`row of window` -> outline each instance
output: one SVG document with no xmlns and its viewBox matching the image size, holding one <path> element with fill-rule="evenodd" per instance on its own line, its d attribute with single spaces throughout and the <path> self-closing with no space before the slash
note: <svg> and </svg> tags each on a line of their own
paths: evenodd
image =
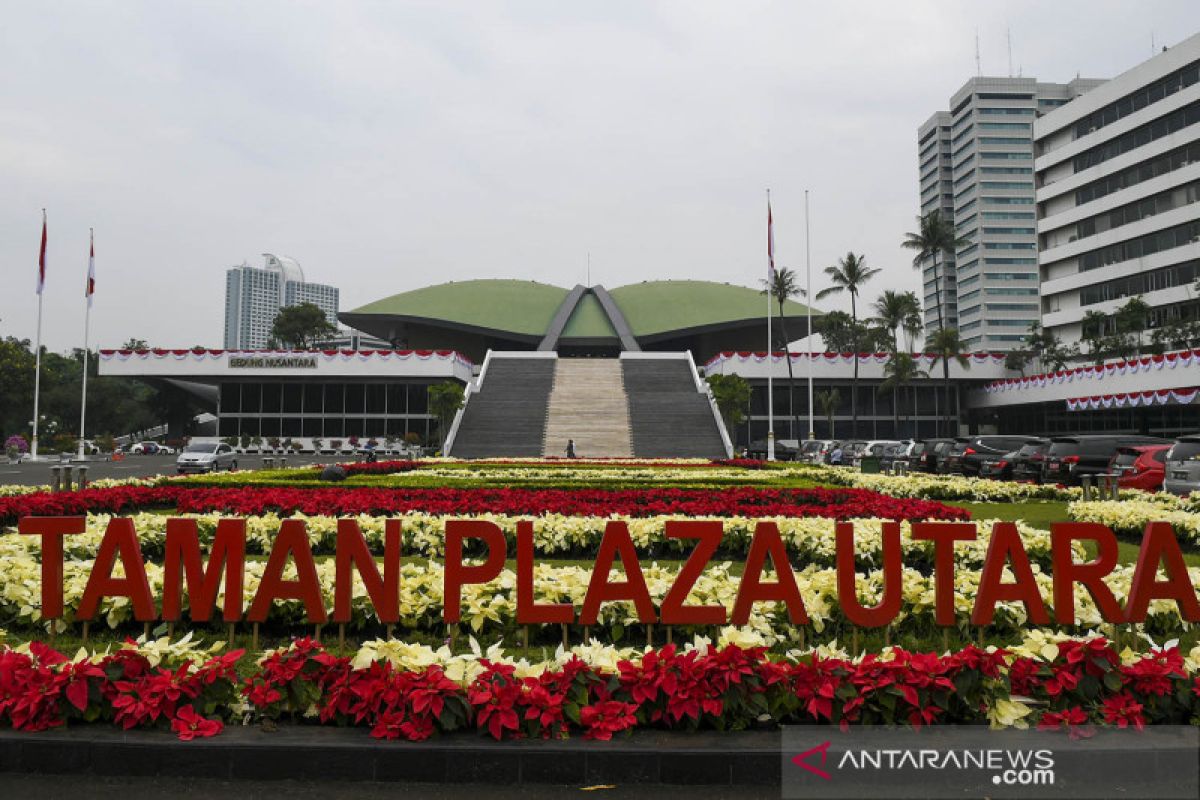
<svg viewBox="0 0 1200 800">
<path fill-rule="evenodd" d="M 1036 243 L 1014 242 L 985 242 L 983 246 L 985 250 L 1036 250 Z"/>
<path fill-rule="evenodd" d="M 434 422 L 428 417 L 410 418 L 316 417 L 292 417 L 228 416 L 222 415 L 219 420 L 218 431 L 220 436 L 297 437 L 323 438 L 327 447 L 336 439 L 344 440 L 352 436 L 363 438 L 375 437 L 381 440 L 388 435 L 400 440 L 408 433 L 416 433 L 423 439 L 428 440 Z"/>
<path fill-rule="evenodd" d="M 1077 173 L 1174 133 L 1200 121 L 1200 102 L 1196 102 L 1136 128 L 1111 140 L 1083 152 L 1073 159 L 1074 171 Z"/>
<path fill-rule="evenodd" d="M 1080 119 L 1075 125 L 1075 137 L 1078 138 L 1113 123 L 1200 81 L 1200 61 L 1190 64 L 1168 75 L 1142 87 Z"/>
<path fill-rule="evenodd" d="M 1168 173 L 1200 160 L 1200 140 L 1174 149 L 1154 158 L 1088 183 L 1076 191 L 1075 198 L 1076 205 L 1082 205 L 1110 194 Z"/>
<path fill-rule="evenodd" d="M 1037 265 L 1037 258 L 984 258 L 984 264 L 1007 265 Z"/>
<path fill-rule="evenodd" d="M 1085 287 L 1080 292 L 1080 306 L 1086 306 L 1180 286 L 1192 285 L 1200 276 L 1200 260 L 1194 260 L 1180 264 L 1124 277 Z"/>
<path fill-rule="evenodd" d="M 428 384 L 419 383 L 405 384 L 323 383 L 250 382 L 246 383 L 224 383 L 220 385 L 220 413 L 347 414 L 382 414 L 395 415 L 428 413 Z"/>
<path fill-rule="evenodd" d="M 1119 207 L 1109 212 L 1086 219 L 1077 224 L 1077 237 L 1081 239 L 1119 227 L 1187 205 L 1195 203 L 1200 197 L 1200 181 L 1195 181 Z"/>
<path fill-rule="evenodd" d="M 1111 245 L 1082 254 L 1079 261 L 1081 271 L 1087 271 L 1112 264 L 1139 258 L 1194 242 L 1200 242 L 1200 221 L 1191 221 L 1164 230 Z"/>
<path fill-rule="evenodd" d="M 984 234 L 1001 235 L 1031 235 L 1036 234 L 1036 228 L 1012 227 L 983 227 Z"/>
<path fill-rule="evenodd" d="M 1032 108 L 977 108 L 977 113 L 981 115 L 992 115 L 990 116 L 1003 115 L 1033 116 L 1037 112 Z"/>
</svg>

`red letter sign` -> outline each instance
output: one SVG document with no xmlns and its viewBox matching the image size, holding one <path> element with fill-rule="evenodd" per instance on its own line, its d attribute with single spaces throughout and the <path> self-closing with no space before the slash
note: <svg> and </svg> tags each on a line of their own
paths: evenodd
<svg viewBox="0 0 1200 800">
<path fill-rule="evenodd" d="M 786 604 L 790 621 L 794 625 L 808 624 L 809 620 L 777 524 L 764 521 L 757 524 L 747 556 L 731 620 L 733 625 L 747 625 L 754 602 L 782 602 Z M 761 580 L 762 571 L 768 556 L 777 575 L 777 581 L 768 583 Z"/>
<path fill-rule="evenodd" d="M 973 625 L 990 625 L 993 619 L 996 603 L 1001 601 L 1022 602 L 1025 606 L 1029 620 L 1038 625 L 1050 625 L 1050 618 L 1041 595 L 1029 560 L 1016 525 L 1011 522 L 995 522 L 981 574 L 978 592 L 971 619 Z M 1015 579 L 1014 583 L 1001 583 L 1006 562 L 1010 565 Z"/>
<path fill-rule="evenodd" d="M 1063 625 L 1075 625 L 1075 584 L 1080 583 L 1092 596 L 1104 620 L 1113 623 L 1124 623 L 1124 614 L 1112 591 L 1103 580 L 1113 570 L 1118 560 L 1118 543 L 1112 529 L 1098 523 L 1068 522 L 1051 524 L 1054 606 L 1056 623 Z M 1072 543 L 1086 539 L 1096 543 L 1098 556 L 1094 562 L 1075 563 Z"/>
<path fill-rule="evenodd" d="M 517 522 L 517 625 L 537 624 L 570 623 L 574 621 L 574 607 L 569 603 L 557 603 L 540 605 L 536 603 L 534 591 L 534 533 L 532 521 L 522 520 Z"/>
<path fill-rule="evenodd" d="M 1168 522 L 1151 522 L 1146 525 L 1133 577 L 1126 609 L 1126 617 L 1129 622 L 1140 623 L 1145 622 L 1150 601 L 1156 599 L 1172 599 L 1176 601 L 1182 618 L 1190 622 L 1200 621 L 1200 606 L 1174 532 Z M 1156 574 L 1161 561 L 1168 579 L 1164 581 L 1157 581 Z"/>
<path fill-rule="evenodd" d="M 357 522 L 353 519 L 338 519 L 335 558 L 335 596 L 332 620 L 338 624 L 351 621 L 351 602 L 353 586 L 353 570 L 357 569 L 363 580 L 368 595 L 380 621 L 385 624 L 393 624 L 399 620 L 399 603 L 401 556 L 401 522 L 398 518 L 385 520 L 384 572 L 382 578 Z"/>
<path fill-rule="evenodd" d="M 724 625 L 727 620 L 727 610 L 723 605 L 686 606 L 685 602 L 695 583 L 719 547 L 723 534 L 723 523 L 716 521 L 702 521 L 668 520 L 665 525 L 666 538 L 693 539 L 698 541 L 691 555 L 683 566 L 663 601 L 661 608 L 661 620 L 664 625 Z"/>
<path fill-rule="evenodd" d="M 609 521 L 606 526 L 595 562 L 579 621 L 586 626 L 596 624 L 600 606 L 603 602 L 630 600 L 634 602 L 640 622 L 647 624 L 656 622 L 657 618 L 626 522 L 621 521 Z M 625 570 L 627 581 L 610 582 L 608 578 L 614 559 L 619 554 Z"/>
<path fill-rule="evenodd" d="M 497 524 L 482 520 L 448 520 L 446 524 L 446 545 L 444 579 L 444 621 L 449 624 L 457 624 L 461 618 L 461 589 L 464 584 L 486 583 L 499 575 L 505 564 L 507 545 L 503 532 Z M 476 566 L 464 566 L 463 561 L 463 540 L 467 538 L 476 538 L 484 540 L 488 547 L 488 556 L 484 564 Z"/>
<path fill-rule="evenodd" d="M 296 599 L 304 602 L 307 622 L 319 624 L 324 623 L 327 617 L 318 576 L 306 532 L 306 525 L 303 520 L 285 519 L 275 539 L 260 584 L 246 619 L 251 622 L 262 622 L 267 619 L 271 605 L 277 599 Z M 296 562 L 297 580 L 285 581 L 282 576 L 289 557 Z"/>
<path fill-rule="evenodd" d="M 246 526 L 244 519 L 221 519 L 217 525 L 207 567 L 202 565 L 197 520 L 184 518 L 172 518 L 167 520 L 164 559 L 163 600 L 163 620 L 178 621 L 181 617 L 181 603 L 182 581 L 186 577 L 191 621 L 202 622 L 210 620 L 217 596 L 223 568 L 225 575 L 223 618 L 228 624 L 241 619 L 243 607 L 244 565 Z"/>
<path fill-rule="evenodd" d="M 20 534 L 41 536 L 41 614 L 44 619 L 61 619 L 63 612 L 63 536 L 86 532 L 86 517 L 22 517 L 18 522 L 18 530 Z"/>
<path fill-rule="evenodd" d="M 956 621 L 954 602 L 955 584 L 954 576 L 955 566 L 953 549 L 955 541 L 972 541 L 978 537 L 975 523 L 950 523 L 914 522 L 911 526 L 913 540 L 933 540 L 935 548 L 935 566 L 934 573 L 935 595 L 935 623 L 941 626 L 954 626 Z"/>
<path fill-rule="evenodd" d="M 901 608 L 903 584 L 903 559 L 900 535 L 901 531 L 899 522 L 887 521 L 882 525 L 882 548 L 884 579 L 883 596 L 879 604 L 869 609 L 862 606 L 857 597 L 855 558 L 855 539 L 853 523 L 847 522 L 837 522 L 836 527 L 837 579 L 839 605 L 850 622 L 861 627 L 882 627 L 892 623 Z"/>
<path fill-rule="evenodd" d="M 99 600 L 106 596 L 124 596 L 129 598 L 137 621 L 148 622 L 156 619 L 156 611 L 145 570 L 135 529 L 131 518 L 112 518 L 103 538 L 76 615 L 78 620 L 90 620 L 94 617 Z M 124 570 L 125 578 L 113 578 L 112 572 L 118 553 Z"/>
</svg>

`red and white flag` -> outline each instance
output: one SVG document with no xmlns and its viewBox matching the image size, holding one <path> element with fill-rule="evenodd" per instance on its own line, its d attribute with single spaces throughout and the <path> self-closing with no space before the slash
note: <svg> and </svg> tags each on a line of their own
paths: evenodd
<svg viewBox="0 0 1200 800">
<path fill-rule="evenodd" d="M 85 293 L 89 309 L 92 305 L 92 300 L 95 288 L 94 253 L 94 234 L 90 234 L 90 243 L 88 269 Z"/>
<path fill-rule="evenodd" d="M 39 268 L 36 292 L 39 296 L 42 294 L 45 282 L 46 272 L 47 230 L 47 224 L 45 210 L 43 210 L 43 229 L 41 239 L 39 259 Z"/>
<path fill-rule="evenodd" d="M 773 226 L 772 214 L 770 201 L 768 198 L 768 228 L 767 237 L 768 259 L 768 282 L 772 284 L 775 278 L 774 249 Z"/>
</svg>

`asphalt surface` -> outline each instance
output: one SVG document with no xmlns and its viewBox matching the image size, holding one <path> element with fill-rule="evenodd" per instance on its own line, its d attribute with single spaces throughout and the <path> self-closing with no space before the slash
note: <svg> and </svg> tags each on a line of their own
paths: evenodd
<svg viewBox="0 0 1200 800">
<path fill-rule="evenodd" d="M 538 800 L 571 796 L 593 800 L 616 800 L 620 798 L 654 798 L 658 800 L 694 800 L 699 797 L 715 800 L 741 800 L 753 798 L 779 798 L 779 787 L 698 787 L 654 785 L 602 786 L 595 787 L 524 785 L 513 786 L 408 784 L 402 783 L 259 781 L 206 779 L 31 775 L 7 775 L 0 772 L 0 798 L 37 798 L 41 800 L 133 800 L 143 798 L 185 797 L 189 800 L 231 799 L 247 800 L 288 798 L 292 800 L 380 800 L 400 797 L 439 800 L 480 800 L 485 797 L 500 800 Z"/>
<path fill-rule="evenodd" d="M 176 475 L 176 455 L 142 455 L 132 454 L 119 461 L 105 461 L 93 456 L 86 461 L 89 481 L 105 478 L 151 477 L 161 475 Z M 35 485 L 49 484 L 51 479 L 51 467 L 56 465 L 58 461 L 40 461 L 14 464 L 0 462 L 0 484 Z M 335 455 L 291 454 L 286 456 L 288 466 L 294 466 L 353 461 L 353 455 Z M 264 458 L 274 457 L 278 466 L 280 456 L 270 456 L 239 454 L 237 458 L 239 469 L 262 469 Z"/>
</svg>

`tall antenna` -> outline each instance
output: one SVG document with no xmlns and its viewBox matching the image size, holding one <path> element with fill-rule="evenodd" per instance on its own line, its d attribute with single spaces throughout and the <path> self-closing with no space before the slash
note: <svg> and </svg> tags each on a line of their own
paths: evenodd
<svg viewBox="0 0 1200 800">
<path fill-rule="evenodd" d="M 975 35 L 975 57 L 977 77 L 982 75 L 981 68 L 979 33 L 978 28 L 976 28 Z"/>
<path fill-rule="evenodd" d="M 1011 29 L 1006 28 L 1007 49 L 1008 65 L 1008 76 L 1013 78 L 1012 48 Z"/>
</svg>

